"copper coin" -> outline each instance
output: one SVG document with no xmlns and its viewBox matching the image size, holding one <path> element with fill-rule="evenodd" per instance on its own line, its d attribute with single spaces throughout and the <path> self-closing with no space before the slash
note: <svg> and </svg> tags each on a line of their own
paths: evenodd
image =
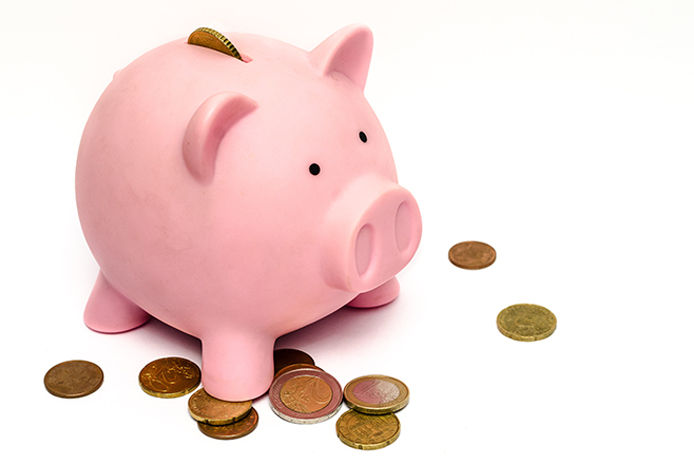
<svg viewBox="0 0 694 463">
<path fill-rule="evenodd" d="M 311 368 L 304 368 L 289 371 L 277 377 L 273 382 L 269 391 L 270 404 L 273 411 L 282 418 L 293 423 L 306 424 L 322 422 L 336 414 L 340 407 L 343 398 L 341 386 L 336 379 L 324 371 Z"/>
<path fill-rule="evenodd" d="M 399 436 L 400 432 L 400 424 L 398 419 L 394 414 L 376 415 L 368 415 L 360 413 L 354 410 L 349 410 L 342 415 L 338 420 L 336 424 L 336 430 L 338 436 L 342 442 L 351 447 L 364 450 L 370 450 L 382 448 L 387 446 L 394 442 Z"/>
<path fill-rule="evenodd" d="M 276 374 L 282 369 L 290 365 L 302 363 L 305 364 L 315 365 L 315 362 L 310 355 L 302 351 L 294 349 L 279 349 L 274 351 L 273 355 L 274 361 L 274 370 Z"/>
<path fill-rule="evenodd" d="M 226 440 L 239 438 L 247 435 L 257 428 L 258 420 L 258 415 L 255 409 L 252 407 L 247 416 L 241 420 L 232 424 L 215 426 L 198 422 L 198 427 L 201 432 L 206 435 L 213 438 Z"/>
<path fill-rule="evenodd" d="M 252 401 L 236 402 L 223 401 L 210 396 L 202 387 L 190 397 L 188 403 L 189 412 L 192 418 L 199 422 L 212 425 L 227 425 L 241 420 L 247 416 L 252 407 Z"/>
<path fill-rule="evenodd" d="M 165 398 L 170 398 L 179 397 L 189 393 L 196 389 L 200 383 L 201 373 L 199 367 L 194 363 L 186 359 L 177 357 L 169 357 L 155 360 L 146 365 L 141 371 L 139 375 L 139 383 L 144 392 L 153 396 Z"/>
<path fill-rule="evenodd" d="M 288 371 L 291 371 L 296 369 L 305 368 L 309 368 L 313 369 L 322 370 L 320 367 L 313 365 L 305 363 L 296 363 L 298 364 L 294 364 L 288 365 L 277 372 L 274 376 L 276 378 L 282 374 Z"/>
<path fill-rule="evenodd" d="M 550 336 L 556 329 L 557 320 L 554 314 L 544 307 L 532 304 L 517 304 L 508 307 L 501 311 L 497 318 L 497 326 L 500 332 L 509 338 L 520 341 L 535 341 L 544 339 Z"/>
<path fill-rule="evenodd" d="M 448 256 L 451 263 L 461 268 L 466 269 L 474 270 L 486 268 L 494 263 L 496 258 L 496 251 L 488 244 L 476 241 L 465 241 L 457 244 L 450 248 Z"/>
<path fill-rule="evenodd" d="M 103 379 L 103 372 L 99 366 L 91 362 L 80 360 L 73 360 L 58 364 L 48 370 L 44 377 L 44 384 L 49 393 L 62 398 L 75 398 L 88 395 L 96 391 L 102 385 Z"/>
<path fill-rule="evenodd" d="M 345 403 L 351 408 L 362 413 L 378 415 L 390 413 L 393 413 L 405 407 L 409 401 L 409 391 L 406 385 L 398 379 L 382 375 L 368 375 L 354 379 L 347 384 L 344 389 L 344 395 Z"/>
</svg>

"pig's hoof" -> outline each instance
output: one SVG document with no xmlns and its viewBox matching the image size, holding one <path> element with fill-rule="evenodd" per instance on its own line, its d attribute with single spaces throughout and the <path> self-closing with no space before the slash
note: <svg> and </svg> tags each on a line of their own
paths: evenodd
<svg viewBox="0 0 694 463">
<path fill-rule="evenodd" d="M 371 308 L 381 306 L 389 303 L 396 299 L 399 293 L 400 285 L 395 277 L 378 287 L 365 293 L 360 294 L 347 304 L 349 307 L 362 308 Z"/>
<path fill-rule="evenodd" d="M 130 330 L 140 326 L 149 320 L 150 315 L 144 311 L 131 301 L 115 290 L 105 278 L 100 271 L 86 306 L 84 314 L 84 322 L 92 330 L 104 333 L 118 333 Z"/>
</svg>

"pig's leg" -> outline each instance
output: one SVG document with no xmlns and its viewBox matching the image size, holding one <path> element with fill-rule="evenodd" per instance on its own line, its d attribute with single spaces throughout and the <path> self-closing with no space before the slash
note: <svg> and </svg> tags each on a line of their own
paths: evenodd
<svg viewBox="0 0 694 463">
<path fill-rule="evenodd" d="M 84 314 L 84 322 L 92 330 L 105 333 L 118 333 L 133 329 L 149 321 L 150 315 L 136 305 L 113 288 L 100 271 L 86 306 Z"/>
<path fill-rule="evenodd" d="M 202 336 L 202 385 L 209 394 L 219 399 L 229 401 L 243 401 L 253 399 L 262 395 L 267 391 L 272 381 L 274 372 L 273 358 L 274 338 L 256 333 L 243 332 L 233 328 L 225 331 L 224 329 Z"/>
<path fill-rule="evenodd" d="M 398 296 L 400 287 L 397 279 L 394 277 L 382 285 L 370 291 L 360 294 L 347 304 L 349 307 L 364 308 L 369 308 L 381 306 L 390 303 Z"/>
</svg>

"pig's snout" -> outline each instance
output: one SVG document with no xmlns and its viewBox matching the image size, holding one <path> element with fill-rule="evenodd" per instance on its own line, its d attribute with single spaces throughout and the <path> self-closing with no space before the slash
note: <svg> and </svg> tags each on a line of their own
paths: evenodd
<svg viewBox="0 0 694 463">
<path fill-rule="evenodd" d="M 365 176 L 355 180 L 343 191 L 331 208 L 327 216 L 327 233 L 324 239 L 326 251 L 323 269 L 327 283 L 336 288 L 359 293 L 368 291 L 384 283 L 400 271 L 412 258 L 420 242 L 422 225 L 419 209 L 413 195 L 396 183 L 374 176 Z"/>
</svg>

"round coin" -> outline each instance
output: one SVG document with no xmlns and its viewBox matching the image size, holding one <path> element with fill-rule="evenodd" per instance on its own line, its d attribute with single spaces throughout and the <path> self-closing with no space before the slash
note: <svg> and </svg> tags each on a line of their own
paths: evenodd
<svg viewBox="0 0 694 463">
<path fill-rule="evenodd" d="M 189 44 L 197 45 L 216 50 L 243 61 L 243 58 L 236 48 L 224 35 L 213 29 L 205 27 L 200 27 L 190 34 L 188 41 Z"/>
<path fill-rule="evenodd" d="M 252 401 L 238 402 L 230 402 L 217 399 L 211 396 L 202 388 L 190 396 L 188 403 L 189 412 L 192 418 L 199 422 L 212 425 L 227 425 L 241 420 L 246 417 L 252 407 Z"/>
<path fill-rule="evenodd" d="M 347 406 L 359 412 L 368 414 L 377 415 L 393 413 L 405 407 L 409 401 L 409 391 L 406 385 L 401 381 L 392 377 L 381 375 L 367 375 L 355 379 L 349 382 L 344 389 L 344 398 Z"/>
<path fill-rule="evenodd" d="M 336 414 L 340 407 L 343 397 L 341 386 L 335 378 L 324 371 L 311 368 L 303 368 L 285 372 L 274 380 L 269 391 L 270 404 L 273 411 L 283 419 L 290 422 L 302 424 L 308 424 L 322 422 Z"/>
<path fill-rule="evenodd" d="M 295 349 L 279 349 L 274 351 L 273 355 L 274 361 L 274 367 L 275 375 L 277 375 L 280 370 L 290 365 L 299 364 L 304 364 L 315 365 L 315 362 L 310 355 L 302 351 Z"/>
<path fill-rule="evenodd" d="M 400 424 L 398 419 L 394 414 L 376 415 L 368 415 L 360 413 L 354 410 L 350 410 L 341 415 L 336 424 L 337 435 L 342 442 L 351 447 L 364 450 L 370 450 L 382 448 L 387 446 L 394 442 L 398 437 L 400 433 Z"/>
<path fill-rule="evenodd" d="M 73 360 L 58 364 L 48 370 L 44 377 L 44 384 L 49 393 L 62 398 L 75 398 L 88 395 L 96 391 L 101 385 L 103 381 L 103 372 L 99 366 L 91 362 L 80 360 Z"/>
<path fill-rule="evenodd" d="M 450 262 L 459 267 L 464 269 L 475 270 L 486 268 L 494 263 L 496 258 L 496 251 L 488 244 L 476 241 L 465 241 L 457 244 L 450 248 L 448 255 Z"/>
<path fill-rule="evenodd" d="M 139 383 L 144 392 L 150 395 L 165 398 L 170 398 L 179 397 L 189 393 L 196 389 L 200 382 L 201 373 L 199 367 L 194 363 L 186 359 L 177 357 L 169 357 L 155 360 L 146 365 L 140 372 L 139 377 Z"/>
<path fill-rule="evenodd" d="M 241 420 L 232 424 L 216 426 L 198 422 L 198 427 L 201 432 L 206 435 L 213 438 L 226 440 L 239 438 L 247 435 L 257 428 L 258 420 L 258 415 L 255 409 L 252 407 L 247 416 Z"/>
<path fill-rule="evenodd" d="M 497 318 L 497 326 L 500 332 L 511 339 L 522 341 L 536 341 L 549 337 L 555 330 L 557 321 L 555 315 L 550 311 L 544 307 L 532 304 L 517 304 L 508 307 L 500 312 Z"/>
<path fill-rule="evenodd" d="M 319 367 L 306 363 L 296 363 L 298 364 L 294 364 L 288 365 L 278 371 L 277 372 L 274 376 L 275 378 L 288 371 L 291 371 L 296 369 L 305 368 L 310 368 L 312 369 L 323 370 Z"/>
</svg>

